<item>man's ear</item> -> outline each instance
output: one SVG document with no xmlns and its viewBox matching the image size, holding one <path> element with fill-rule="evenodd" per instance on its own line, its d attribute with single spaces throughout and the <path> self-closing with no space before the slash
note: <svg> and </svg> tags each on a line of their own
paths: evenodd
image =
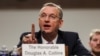
<svg viewBox="0 0 100 56">
<path fill-rule="evenodd" d="M 59 21 L 59 29 L 63 24 L 63 20 L 61 18 Z"/>
<path fill-rule="evenodd" d="M 91 48 L 91 45 L 90 40 L 88 43 Z"/>
</svg>

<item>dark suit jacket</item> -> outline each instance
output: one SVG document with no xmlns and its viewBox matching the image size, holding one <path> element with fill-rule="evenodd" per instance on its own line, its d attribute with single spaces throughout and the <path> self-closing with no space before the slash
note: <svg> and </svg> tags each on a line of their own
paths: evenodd
<svg viewBox="0 0 100 56">
<path fill-rule="evenodd" d="M 90 52 L 84 47 L 79 38 L 78 33 L 74 32 L 62 31 L 58 30 L 58 38 L 56 43 L 58 44 L 62 44 L 62 43 L 68 46 L 68 52 L 69 56 L 72 55 L 76 55 L 81 56 L 85 55 L 86 56 L 91 56 Z M 38 41 L 38 43 L 42 44 L 40 43 L 42 43 L 41 35 L 41 31 L 37 32 L 36 31 L 35 35 Z M 20 38 L 20 43 L 19 41 L 18 47 L 20 47 L 22 43 L 22 40 L 23 36 L 24 36 L 31 33 L 32 32 L 26 32 L 22 34 Z"/>
</svg>

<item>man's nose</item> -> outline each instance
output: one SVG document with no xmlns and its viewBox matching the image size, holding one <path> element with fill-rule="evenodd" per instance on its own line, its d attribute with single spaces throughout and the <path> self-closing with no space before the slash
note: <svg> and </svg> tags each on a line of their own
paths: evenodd
<svg viewBox="0 0 100 56">
<path fill-rule="evenodd" d="M 45 22 L 49 22 L 50 18 L 49 20 L 49 16 L 47 16 L 46 15 Z"/>
</svg>

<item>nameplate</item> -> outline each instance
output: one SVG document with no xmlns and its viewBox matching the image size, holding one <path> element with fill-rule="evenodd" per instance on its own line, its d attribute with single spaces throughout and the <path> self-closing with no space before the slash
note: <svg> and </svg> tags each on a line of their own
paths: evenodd
<svg viewBox="0 0 100 56">
<path fill-rule="evenodd" d="M 65 56 L 65 45 L 63 44 L 22 44 L 22 56 Z"/>
</svg>

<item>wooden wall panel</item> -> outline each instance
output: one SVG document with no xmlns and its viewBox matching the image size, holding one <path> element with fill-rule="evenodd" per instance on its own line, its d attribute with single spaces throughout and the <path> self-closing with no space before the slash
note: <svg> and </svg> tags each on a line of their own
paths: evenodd
<svg viewBox="0 0 100 56">
<path fill-rule="evenodd" d="M 60 5 L 64 8 L 100 8 L 100 0 L 0 0 L 0 9 L 34 9 L 41 8 L 42 5 L 47 2 L 52 2 L 56 3 Z"/>
</svg>

